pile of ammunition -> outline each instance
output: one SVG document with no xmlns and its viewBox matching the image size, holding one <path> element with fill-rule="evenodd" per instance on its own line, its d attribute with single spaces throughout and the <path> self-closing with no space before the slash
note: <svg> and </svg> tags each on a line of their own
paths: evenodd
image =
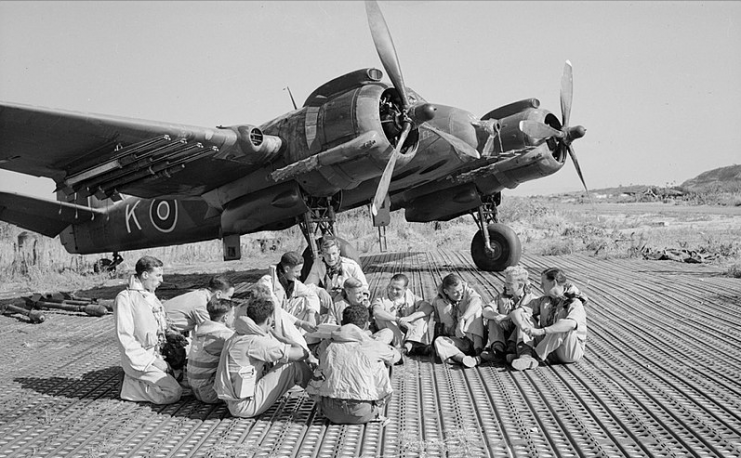
<svg viewBox="0 0 741 458">
<path fill-rule="evenodd" d="M 69 311 L 74 312 L 84 312 L 86 315 L 100 317 L 105 315 L 112 310 L 113 300 L 103 300 L 95 298 L 85 298 L 66 293 L 56 293 L 44 295 L 37 293 L 29 297 L 24 297 L 25 304 L 0 304 L 0 313 L 5 315 L 16 314 L 20 314 L 28 317 L 31 323 L 44 323 L 45 317 L 40 310 L 48 310 L 52 309 Z"/>
</svg>

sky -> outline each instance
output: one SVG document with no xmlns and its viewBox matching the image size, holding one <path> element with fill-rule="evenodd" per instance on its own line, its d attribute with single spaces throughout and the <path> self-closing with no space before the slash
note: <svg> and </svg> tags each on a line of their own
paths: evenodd
<svg viewBox="0 0 741 458">
<path fill-rule="evenodd" d="M 574 145 L 586 182 L 591 189 L 635 184 L 674 185 L 711 169 L 741 163 L 741 134 L 738 111 L 741 106 L 741 2 L 643 1 L 596 2 L 418 1 L 379 3 L 393 38 L 406 84 L 432 103 L 458 107 L 480 116 L 497 107 L 523 98 L 538 97 L 541 107 L 560 114 L 559 94 L 564 61 L 573 63 L 574 86 L 571 125 L 582 124 L 588 133 Z M 260 124 L 293 109 L 286 87 L 290 88 L 299 106 L 316 87 L 342 74 L 365 67 L 382 68 L 369 31 L 363 2 L 94 2 L 0 2 L 0 101 L 201 126 Z M 570 160 L 559 173 L 504 191 L 504 195 L 543 195 L 580 190 L 581 185 Z M 0 170 L 0 189 L 53 198 L 54 182 Z"/>
</svg>

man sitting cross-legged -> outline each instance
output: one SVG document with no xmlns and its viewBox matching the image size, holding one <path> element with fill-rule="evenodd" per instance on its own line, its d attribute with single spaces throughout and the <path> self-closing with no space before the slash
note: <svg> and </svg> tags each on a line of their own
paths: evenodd
<svg viewBox="0 0 741 458">
<path fill-rule="evenodd" d="M 297 344 L 290 344 L 280 340 L 272 334 L 272 326 L 274 319 L 275 305 L 269 292 L 265 294 L 256 289 L 257 293 L 253 294 L 237 310 L 235 321 L 235 334 L 226 341 L 219 363 L 215 383 L 215 390 L 219 398 L 225 401 L 231 414 L 235 416 L 248 418 L 256 416 L 268 410 L 283 394 L 296 385 L 306 387 L 312 375 L 312 371 L 306 361 L 313 358 L 307 348 Z"/>
<path fill-rule="evenodd" d="M 320 363 L 315 377 L 307 391 L 317 397 L 317 402 L 323 414 L 333 423 L 346 424 L 360 424 L 375 420 L 384 420 L 383 413 L 385 404 L 393 393 L 388 367 L 399 361 L 401 356 L 396 348 L 370 338 L 367 331 L 369 315 L 367 307 L 354 303 L 343 310 L 342 326 L 331 334 L 331 340 L 325 340 L 319 346 Z"/>
<path fill-rule="evenodd" d="M 213 296 L 206 306 L 211 320 L 203 322 L 197 327 L 187 366 L 187 371 L 189 383 L 195 397 L 200 401 L 211 404 L 219 402 L 217 394 L 214 389 L 215 376 L 225 341 L 233 335 L 234 309 L 237 303 L 228 299 L 222 299 Z"/>
<path fill-rule="evenodd" d="M 392 276 L 383 296 L 373 300 L 371 308 L 374 321 L 379 330 L 388 329 L 393 332 L 393 345 L 398 348 L 403 347 L 405 354 L 422 353 L 427 353 L 431 351 L 430 342 L 428 336 L 428 318 L 425 310 L 429 312 L 431 308 L 431 304 L 416 296 L 408 287 L 408 277 L 400 273 Z"/>
</svg>

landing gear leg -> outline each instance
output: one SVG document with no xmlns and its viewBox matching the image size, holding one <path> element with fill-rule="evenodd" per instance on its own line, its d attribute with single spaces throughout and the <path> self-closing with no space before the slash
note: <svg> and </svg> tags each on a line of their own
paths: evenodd
<svg viewBox="0 0 741 458">
<path fill-rule="evenodd" d="M 500 271 L 519 262 L 521 255 L 521 244 L 518 236 L 512 229 L 505 225 L 498 223 L 497 216 L 497 207 L 501 202 L 501 194 L 497 193 L 493 195 L 482 198 L 483 204 L 474 212 L 470 212 L 479 229 L 471 242 L 471 253 L 474 263 L 479 269 L 487 271 Z"/>
</svg>

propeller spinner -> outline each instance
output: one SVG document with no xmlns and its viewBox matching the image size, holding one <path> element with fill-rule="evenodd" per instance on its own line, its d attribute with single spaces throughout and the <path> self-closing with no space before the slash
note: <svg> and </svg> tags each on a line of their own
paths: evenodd
<svg viewBox="0 0 741 458">
<path fill-rule="evenodd" d="M 558 130 L 540 122 L 529 120 L 520 121 L 519 127 L 522 132 L 535 139 L 541 139 L 551 137 L 559 138 L 558 147 L 561 153 L 567 151 L 572 160 L 578 175 L 586 191 L 588 190 L 572 144 L 573 141 L 584 136 L 586 132 L 585 128 L 579 125 L 571 128 L 569 124 L 573 95 L 573 80 L 572 67 L 571 63 L 567 60 L 564 67 L 561 84 L 560 102 L 562 117 L 562 128 Z"/>
<path fill-rule="evenodd" d="M 434 133 L 451 144 L 459 155 L 471 156 L 478 159 L 480 156 L 477 150 L 465 142 L 450 134 L 425 123 L 434 118 L 435 106 L 427 103 L 418 104 L 410 107 L 406 88 L 401 68 L 391 35 L 385 20 L 376 1 L 366 1 L 366 11 L 373 41 L 382 64 L 401 99 L 403 115 L 403 129 L 399 137 L 394 150 L 385 168 L 375 194 L 371 207 L 373 215 L 377 214 L 387 195 L 396 162 L 409 133 L 416 126 Z"/>
</svg>

